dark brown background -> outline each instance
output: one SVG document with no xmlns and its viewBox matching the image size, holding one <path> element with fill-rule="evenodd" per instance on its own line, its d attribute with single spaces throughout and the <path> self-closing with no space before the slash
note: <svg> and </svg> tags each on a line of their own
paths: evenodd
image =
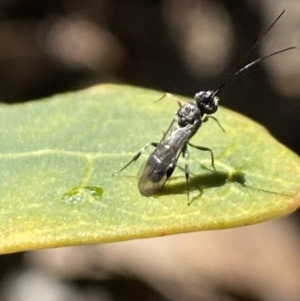
<svg viewBox="0 0 300 301">
<path fill-rule="evenodd" d="M 192 97 L 196 91 L 215 88 L 238 63 L 251 47 L 256 39 L 284 8 L 287 12 L 255 50 L 248 61 L 286 47 L 299 45 L 300 38 L 299 29 L 300 9 L 297 1 L 257 1 L 152 1 L 75 0 L 71 1 L 21 1 L 0 1 L 0 99 L 4 102 L 19 102 L 47 96 L 60 92 L 78 89 L 102 82 L 116 82 L 137 85 L 186 95 Z M 300 92 L 299 81 L 300 57 L 298 49 L 278 56 L 265 62 L 258 72 L 245 75 L 220 94 L 222 105 L 238 110 L 263 123 L 283 142 L 299 152 L 300 146 L 298 121 Z"/>
<path fill-rule="evenodd" d="M 198 90 L 215 88 L 235 67 L 251 47 L 256 39 L 284 8 L 287 12 L 255 50 L 247 62 L 285 47 L 294 46 L 299 48 L 265 61 L 257 69 L 242 76 L 220 93 L 222 105 L 244 113 L 265 125 L 277 138 L 300 154 L 300 132 L 299 125 L 300 103 L 300 54 L 300 1 L 234 0 L 226 1 L 164 0 L 123 1 L 111 0 L 54 0 L 50 1 L 30 0 L 1 0 L 0 8 L 0 101 L 10 103 L 27 101 L 66 91 L 72 91 L 105 82 L 115 82 L 142 86 L 192 97 Z M 45 279 L 35 272 L 36 264 L 28 263 L 26 256 L 16 254 L 0 257 L 0 298 L 10 301 L 15 299 L 14 288 L 20 289 L 22 300 L 50 300 L 46 290 L 56 300 L 61 300 L 60 290 L 68 291 L 63 299 L 73 299 L 74 295 L 68 292 L 69 286 L 61 288 L 61 280 Z M 75 276 L 77 288 L 81 292 L 77 298 L 87 300 L 161 300 L 156 291 L 173 300 L 183 300 L 185 297 L 168 294 L 163 290 L 147 288 L 155 282 L 142 281 L 134 272 L 129 279 L 117 271 L 109 280 L 90 286 L 85 277 Z M 219 299 L 224 300 L 269 300 L 245 291 Z M 42 290 L 44 284 L 47 288 L 41 296 L 31 295 L 30 286 L 34 282 Z M 278 256 L 274 260 L 280 262 L 286 258 Z M 284 243 L 278 239 L 278 246 Z M 203 300 L 196 294 L 195 299 Z M 25 285 L 21 280 L 26 277 Z"/>
</svg>

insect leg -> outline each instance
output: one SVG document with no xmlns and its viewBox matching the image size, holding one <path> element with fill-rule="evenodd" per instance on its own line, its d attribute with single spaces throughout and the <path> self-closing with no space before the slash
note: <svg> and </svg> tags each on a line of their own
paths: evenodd
<svg viewBox="0 0 300 301">
<path fill-rule="evenodd" d="M 202 120 L 203 122 L 207 122 L 209 118 L 213 119 L 219 126 L 223 131 L 224 133 L 225 131 L 225 130 L 221 125 L 216 117 L 212 116 L 210 116 L 206 115 Z"/>
<path fill-rule="evenodd" d="M 157 147 L 158 143 L 154 142 L 150 142 L 148 143 L 136 153 L 128 163 L 118 171 L 113 174 L 114 175 L 118 174 L 119 173 L 125 169 L 133 162 L 137 160 L 143 152 L 147 149 L 149 145 L 151 145 L 155 147 Z"/>
<path fill-rule="evenodd" d="M 187 146 L 187 144 L 186 143 L 182 150 L 182 154 L 185 159 L 185 171 L 186 185 L 187 193 L 188 205 L 190 205 L 189 196 L 190 185 L 189 170 L 189 152 Z"/>
<path fill-rule="evenodd" d="M 164 93 L 164 95 L 157 100 L 155 102 L 159 101 L 166 97 L 166 96 L 169 97 L 173 98 L 173 99 L 177 100 L 179 107 L 182 107 L 183 106 L 183 102 L 176 96 L 170 93 Z"/>
<path fill-rule="evenodd" d="M 209 151 L 211 155 L 211 164 L 215 171 L 216 171 L 216 169 L 214 163 L 214 156 L 213 151 L 209 148 L 201 146 L 193 145 L 195 144 L 188 143 L 188 145 L 195 148 L 199 150 L 205 151 Z"/>
</svg>

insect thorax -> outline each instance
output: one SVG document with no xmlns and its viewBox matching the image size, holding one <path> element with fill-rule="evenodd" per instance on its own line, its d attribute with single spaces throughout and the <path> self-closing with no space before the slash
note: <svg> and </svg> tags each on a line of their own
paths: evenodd
<svg viewBox="0 0 300 301">
<path fill-rule="evenodd" d="M 178 124 L 180 127 L 184 127 L 188 125 L 193 125 L 197 122 L 201 124 L 201 112 L 198 107 L 196 103 L 188 102 L 183 105 L 183 106 L 179 108 L 176 115 L 178 123 Z"/>
</svg>

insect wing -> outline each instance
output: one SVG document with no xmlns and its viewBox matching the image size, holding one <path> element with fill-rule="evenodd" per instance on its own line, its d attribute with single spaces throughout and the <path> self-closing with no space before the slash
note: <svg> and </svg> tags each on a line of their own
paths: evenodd
<svg viewBox="0 0 300 301">
<path fill-rule="evenodd" d="M 184 145 L 186 144 L 191 134 L 192 127 L 188 126 L 184 128 L 180 128 L 176 122 L 173 122 L 164 136 L 162 140 L 158 145 L 154 151 L 149 157 L 147 161 L 144 169 L 141 175 L 138 183 L 138 187 L 141 194 L 145 196 L 151 196 L 159 189 L 164 185 L 167 180 L 172 174 L 174 170 L 180 154 Z"/>
<path fill-rule="evenodd" d="M 141 175 L 139 179 L 138 186 L 141 195 L 146 196 L 151 196 L 159 189 L 164 185 L 167 179 L 167 175 L 164 167 L 160 164 L 158 164 L 153 156 L 150 156 Z"/>
<path fill-rule="evenodd" d="M 159 189 L 164 185 L 167 180 L 172 174 L 176 165 L 177 160 L 178 156 L 176 158 L 176 150 L 173 148 L 167 149 L 164 144 L 160 144 L 157 148 L 149 157 L 147 161 L 138 183 L 138 187 L 142 195 L 147 196 L 151 196 Z M 161 156 L 165 156 L 163 160 L 159 159 L 158 155 Z"/>
</svg>

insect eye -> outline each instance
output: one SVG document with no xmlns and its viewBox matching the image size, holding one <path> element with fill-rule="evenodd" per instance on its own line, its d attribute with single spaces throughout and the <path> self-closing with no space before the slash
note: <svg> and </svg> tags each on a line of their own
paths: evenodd
<svg viewBox="0 0 300 301">
<path fill-rule="evenodd" d="M 208 103 L 204 106 L 203 107 L 203 112 L 206 114 L 212 114 L 216 112 L 218 108 L 219 102 L 219 98 L 216 96 L 215 96 L 210 100 L 212 101 Z"/>
<path fill-rule="evenodd" d="M 211 114 L 216 112 L 218 108 L 219 100 L 219 99 L 215 94 L 213 91 L 209 90 L 210 91 L 203 91 L 196 93 L 194 98 L 196 102 L 198 107 L 203 114 Z"/>
<path fill-rule="evenodd" d="M 200 109 L 204 108 L 207 105 L 211 103 L 211 101 L 212 91 L 203 91 L 196 93 L 194 98 L 199 108 Z"/>
</svg>

